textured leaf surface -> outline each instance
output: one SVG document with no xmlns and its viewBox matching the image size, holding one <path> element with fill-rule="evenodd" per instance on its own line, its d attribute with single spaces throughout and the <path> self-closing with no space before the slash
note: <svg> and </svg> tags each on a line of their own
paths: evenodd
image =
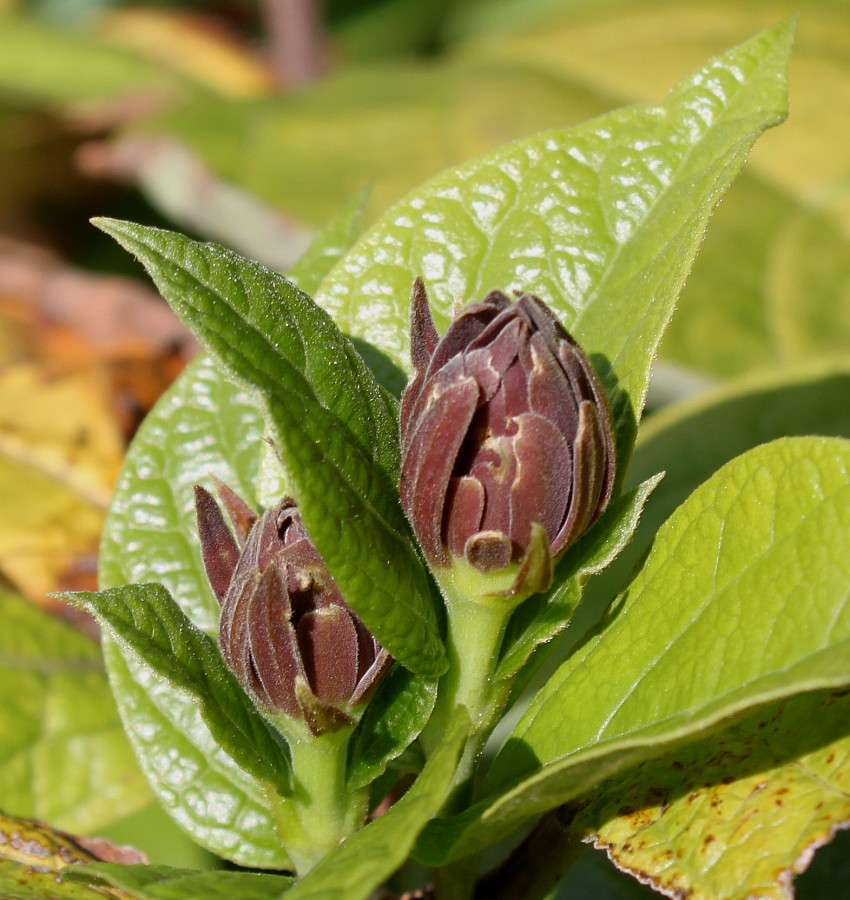
<svg viewBox="0 0 850 900">
<path fill-rule="evenodd" d="M 443 671 L 444 659 L 427 577 L 413 546 L 394 489 L 398 465 L 397 429 L 394 406 L 374 380 L 360 357 L 323 311 L 291 283 L 259 265 L 212 245 L 201 245 L 179 235 L 125 223 L 101 222 L 101 227 L 140 258 L 173 308 L 238 376 L 261 391 L 268 404 L 275 437 L 294 494 L 311 535 L 346 599 L 394 657 L 417 673 L 433 677 Z"/>
<path fill-rule="evenodd" d="M 447 324 L 454 304 L 481 298 L 490 289 L 530 291 L 550 303 L 595 363 L 612 395 L 621 465 L 628 459 L 635 421 L 642 409 L 651 361 L 702 237 L 707 218 L 760 133 L 783 118 L 786 103 L 784 74 L 793 28 L 787 24 L 768 31 L 705 65 L 675 88 L 663 106 L 626 108 L 569 130 L 549 132 L 510 145 L 440 175 L 391 209 L 351 250 L 323 284 L 316 300 L 330 310 L 342 329 L 365 338 L 405 368 L 409 367 L 407 334 L 408 300 L 414 276 L 423 275 L 439 325 Z"/>
<path fill-rule="evenodd" d="M 163 806 L 178 824 L 197 842 L 209 851 L 244 866 L 287 870 L 289 862 L 276 836 L 264 793 L 258 784 L 217 745 L 192 698 L 174 691 L 170 684 L 139 661 L 124 656 L 114 642 L 105 646 L 105 656 L 122 715 L 142 769 Z"/>
<path fill-rule="evenodd" d="M 792 367 L 779 373 L 760 374 L 730 382 L 693 400 L 671 405 L 653 416 L 642 425 L 628 477 L 629 482 L 637 484 L 654 473 L 662 471 L 666 474 L 648 501 L 633 539 L 611 566 L 589 588 L 594 601 L 605 602 L 616 594 L 628 581 L 634 567 L 648 548 L 655 533 L 671 513 L 696 488 L 725 463 L 754 446 L 784 436 L 814 434 L 850 437 L 850 408 L 845 400 L 850 394 L 850 363 L 838 360 Z"/>
<path fill-rule="evenodd" d="M 850 826 L 850 694 L 814 692 L 772 705 L 729 730 L 637 768 L 600 786 L 575 821 L 575 829 L 592 835 L 618 865 L 668 894 L 682 892 L 697 900 L 760 898 L 782 900 L 793 899 L 792 878 L 808 867 L 815 849 L 830 839 L 836 829 Z"/>
<path fill-rule="evenodd" d="M 555 574 L 555 586 L 548 594 L 531 598 L 520 606 L 510 620 L 503 644 L 502 657 L 496 672 L 496 678 L 509 678 L 523 666 L 537 646 L 550 640 L 567 625 L 581 597 L 588 578 L 608 566 L 630 541 L 637 527 L 646 500 L 659 482 L 660 475 L 648 479 L 635 490 L 615 499 L 593 530 L 582 537 L 559 566 Z M 582 561 L 575 571 L 575 559 Z"/>
<path fill-rule="evenodd" d="M 300 900 L 365 900 L 398 869 L 408 857 L 419 833 L 445 802 L 469 727 L 468 719 L 458 718 L 447 731 L 440 745 L 406 794 L 383 815 L 356 833 L 322 860 L 293 888 L 290 897 Z"/>
<path fill-rule="evenodd" d="M 160 866 L 131 866 L 106 863 L 97 863 L 77 868 L 67 876 L 80 883 L 117 888 L 130 894 L 134 900 L 191 900 L 196 897 L 200 900 L 275 900 L 288 889 L 292 879 L 275 875 L 226 871 L 204 872 Z"/>
<path fill-rule="evenodd" d="M 728 718 L 761 704 L 808 690 L 840 686 L 850 681 L 850 606 L 847 589 L 850 566 L 845 552 L 850 524 L 850 444 L 832 438 L 796 438 L 772 442 L 735 459 L 694 492 L 658 533 L 649 557 L 602 631 L 573 655 L 540 692 L 494 762 L 482 788 L 494 798 L 430 831 L 422 845 L 422 856 L 459 854 L 492 841 L 528 816 L 571 799 L 620 770 L 703 734 Z"/>
<path fill-rule="evenodd" d="M 437 683 L 413 675 L 402 667 L 394 666 L 381 681 L 360 722 L 350 744 L 348 785 L 353 790 L 369 784 L 382 774 L 388 762 L 402 752 L 420 733 L 430 717 L 437 696 Z"/>
<path fill-rule="evenodd" d="M 90 639 L 17 597 L 0 592 L 0 698 L 0 797 L 5 810 L 16 815 L 39 818 L 71 831 L 92 832 L 149 804 L 151 797 L 125 736 L 102 667 L 99 649 Z"/>
<path fill-rule="evenodd" d="M 840 112 L 850 101 L 850 28 L 842 7 L 829 0 L 757 0 L 741 5 L 728 0 L 695 0 L 684 5 L 661 0 L 612 0 L 603 4 L 537 4 L 537 10 L 522 0 L 500 4 L 499 12 L 461 8 L 470 26 L 493 27 L 499 14 L 506 14 L 504 32 L 471 42 L 467 52 L 481 61 L 526 60 L 533 69 L 565 84 L 580 84 L 609 104 L 653 101 L 675 77 L 721 49 L 787 16 L 800 15 L 791 73 L 793 114 L 785 126 L 759 145 L 716 214 L 661 351 L 663 355 L 686 365 L 722 376 L 744 372 L 763 365 L 805 360 L 805 353 L 826 352 L 847 343 L 848 324 L 840 298 L 846 296 L 848 247 L 847 158 L 842 152 L 850 126 Z"/>
<path fill-rule="evenodd" d="M 155 581 L 163 583 L 193 623 L 208 632 L 217 632 L 219 607 L 203 574 L 191 491 L 195 483 L 211 484 L 214 475 L 232 486 L 251 503 L 255 502 L 255 485 L 260 469 L 265 424 L 261 401 L 231 381 L 223 367 L 205 355 L 190 364 L 142 424 L 127 455 L 106 524 L 99 563 L 101 588 Z M 144 771 L 164 808 L 198 843 L 217 854 L 247 867 L 286 868 L 289 863 L 277 840 L 265 800 L 256 782 L 216 745 L 192 697 L 173 691 L 168 683 L 136 658 L 125 659 L 117 647 L 106 641 L 105 658 L 124 724 Z M 357 228 L 345 215 L 357 217 L 350 206 L 319 240 L 320 251 L 310 254 L 296 267 L 298 280 L 308 290 L 323 277 L 327 266 L 346 245 L 346 234 Z"/>
<path fill-rule="evenodd" d="M 282 792 L 288 790 L 289 762 L 280 742 L 224 663 L 215 641 L 191 623 L 161 584 L 148 584 L 127 585 L 100 592 L 79 592 L 66 595 L 69 601 L 91 613 L 110 632 L 112 637 L 170 683 L 172 689 L 189 693 L 199 707 L 206 723 L 217 742 L 248 773 Z"/>
</svg>

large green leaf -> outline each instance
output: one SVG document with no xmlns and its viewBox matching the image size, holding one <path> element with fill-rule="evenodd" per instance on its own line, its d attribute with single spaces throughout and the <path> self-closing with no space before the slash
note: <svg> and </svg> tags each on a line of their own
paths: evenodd
<svg viewBox="0 0 850 900">
<path fill-rule="evenodd" d="M 625 586 L 635 566 L 648 548 L 656 531 L 678 505 L 698 486 L 726 462 L 758 444 L 783 436 L 814 434 L 850 437 L 850 409 L 845 401 L 850 391 L 850 362 L 837 360 L 791 367 L 780 372 L 762 373 L 733 381 L 688 401 L 673 404 L 646 420 L 640 431 L 627 481 L 636 485 L 654 473 L 663 471 L 666 475 L 649 499 L 632 540 L 610 567 L 590 584 L 588 601 L 595 606 L 604 605 Z"/>
<path fill-rule="evenodd" d="M 469 729 L 468 720 L 463 711 L 447 730 L 439 747 L 428 761 L 412 787 L 383 815 L 356 833 L 319 862 L 289 893 L 294 900 L 365 900 L 405 862 L 421 830 L 445 803 Z"/>
<path fill-rule="evenodd" d="M 173 691 L 188 693 L 198 706 L 204 720 L 217 743 L 249 774 L 284 794 L 291 788 L 289 760 L 278 736 L 257 710 L 223 660 L 216 642 L 193 624 L 176 604 L 166 588 L 156 583 L 126 585 L 99 592 L 81 592 L 66 594 L 68 600 L 93 615 L 118 643 L 168 682 Z"/>
<path fill-rule="evenodd" d="M 659 531 L 648 559 L 602 630 L 567 661 L 539 693 L 494 762 L 482 785 L 487 798 L 469 811 L 432 828 L 422 844 L 421 854 L 431 861 L 464 854 L 494 841 L 528 816 L 568 801 L 621 770 L 702 735 L 753 707 L 809 690 L 840 686 L 850 682 L 850 608 L 847 591 L 850 563 L 845 552 L 850 528 L 850 442 L 832 438 L 788 438 L 759 447 L 730 462 L 694 493 Z"/>
<path fill-rule="evenodd" d="M 16 815 L 41 818 L 69 830 L 90 833 L 149 804 L 151 797 L 125 736 L 104 673 L 98 647 L 92 640 L 19 598 L 0 591 L 0 697 L 0 795 L 4 809 Z"/>
<path fill-rule="evenodd" d="M 556 570 L 553 588 L 545 594 L 533 597 L 521 604 L 509 621 L 501 650 L 501 658 L 494 677 L 502 679 L 509 678 L 523 666 L 537 647 L 549 641 L 567 625 L 582 595 L 588 579 L 607 567 L 630 542 L 638 525 L 644 505 L 659 481 L 660 475 L 648 479 L 634 490 L 615 499 L 606 511 L 596 527 L 582 537 Z M 576 560 L 580 561 L 576 570 Z"/>
<path fill-rule="evenodd" d="M 193 483 L 208 483 L 215 474 L 253 502 L 253 485 L 259 469 L 264 424 L 260 403 L 223 376 L 222 367 L 201 356 L 184 371 L 141 426 L 127 455 L 106 523 L 99 563 L 101 588 L 155 581 L 163 583 L 193 623 L 207 632 L 217 632 L 219 606 L 207 583 L 198 545 L 192 499 Z M 217 854 L 246 866 L 281 868 L 288 864 L 277 840 L 262 792 L 253 779 L 216 745 L 193 699 L 177 691 L 139 659 L 125 659 L 119 649 L 107 641 L 103 647 L 112 685 L 126 729 L 143 770 L 163 806 L 198 843 Z"/>
<path fill-rule="evenodd" d="M 767 900 L 788 900 L 792 897 L 791 878 L 809 866 L 815 849 L 831 839 L 836 830 L 850 825 L 850 798 L 845 787 L 850 776 L 850 697 L 844 693 L 812 692 L 771 705 L 727 731 L 626 772 L 596 789 L 573 823 L 574 830 L 593 836 L 597 846 L 604 847 L 618 865 L 664 892 L 680 891 L 697 900 L 760 898 Z"/>
<path fill-rule="evenodd" d="M 706 64 L 674 89 L 664 106 L 623 109 L 573 129 L 547 133 L 515 143 L 442 174 L 395 206 L 353 247 L 323 284 L 316 300 L 330 310 L 344 331 L 367 339 L 403 367 L 408 367 L 408 298 L 414 276 L 424 276 L 438 324 L 449 321 L 455 303 L 479 298 L 492 288 L 532 291 L 552 305 L 566 326 L 592 356 L 611 391 L 621 460 L 625 464 L 636 419 L 643 405 L 651 361 L 700 242 L 708 216 L 760 133 L 783 118 L 786 104 L 784 73 L 794 27 L 786 22 Z"/>
<path fill-rule="evenodd" d="M 394 657 L 416 673 L 432 677 L 440 674 L 445 666 L 430 584 L 413 544 L 395 493 L 399 447 L 394 405 L 374 380 L 364 362 L 326 314 L 309 297 L 281 276 L 214 245 L 202 245 L 174 233 L 124 223 L 100 221 L 101 227 L 142 260 L 160 290 L 176 311 L 237 376 L 261 391 L 268 405 L 274 435 L 290 485 L 311 536 L 345 598 Z"/>
</svg>

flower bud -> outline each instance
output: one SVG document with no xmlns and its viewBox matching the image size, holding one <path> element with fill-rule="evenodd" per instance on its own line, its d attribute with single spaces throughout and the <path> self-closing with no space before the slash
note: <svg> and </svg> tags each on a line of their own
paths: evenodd
<svg viewBox="0 0 850 900">
<path fill-rule="evenodd" d="M 221 603 L 219 641 L 224 659 L 247 692 L 264 709 L 304 720 L 314 736 L 355 724 L 350 711 L 366 698 L 392 660 L 344 601 L 323 560 L 307 534 L 295 503 L 287 497 L 257 518 L 244 502 L 226 486 L 219 484 L 219 494 L 231 520 L 232 530 L 215 499 L 203 487 L 194 488 L 203 560 L 211 586 Z"/>
<path fill-rule="evenodd" d="M 551 581 L 551 565 L 597 520 L 611 497 L 615 468 L 613 431 L 606 396 L 585 354 L 542 301 L 525 293 L 514 302 L 498 290 L 463 308 L 440 339 L 437 334 L 421 280 L 413 288 L 411 319 L 411 350 L 414 374 L 403 396 L 401 410 L 402 466 L 400 492 L 403 506 L 431 565 L 438 569 L 463 561 L 482 575 L 518 568 L 515 582 L 501 595 L 515 597 L 546 589 Z"/>
</svg>

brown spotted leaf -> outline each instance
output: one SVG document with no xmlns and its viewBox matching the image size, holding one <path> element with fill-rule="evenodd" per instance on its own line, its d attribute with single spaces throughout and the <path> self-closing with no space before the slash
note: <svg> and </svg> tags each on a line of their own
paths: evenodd
<svg viewBox="0 0 850 900">
<path fill-rule="evenodd" d="M 816 849 L 829 841 L 838 829 L 850 827 L 850 693 L 824 691 L 801 695 L 789 702 L 771 704 L 732 728 L 629 771 L 625 776 L 608 781 L 579 813 L 574 826 L 606 851 L 615 864 L 667 896 L 703 900 L 744 900 L 755 896 L 762 900 L 789 900 L 794 897 L 792 879 L 808 867 Z"/>
<path fill-rule="evenodd" d="M 53 829 L 41 822 L 9 816 L 0 811 L 0 896 L 5 900 L 93 900 L 98 897 L 129 898 L 129 894 L 113 889 L 96 891 L 64 880 L 63 869 L 105 860 L 126 863 L 142 863 L 146 861 L 139 852 L 127 847 L 119 847 L 106 840 L 81 838 Z"/>
</svg>

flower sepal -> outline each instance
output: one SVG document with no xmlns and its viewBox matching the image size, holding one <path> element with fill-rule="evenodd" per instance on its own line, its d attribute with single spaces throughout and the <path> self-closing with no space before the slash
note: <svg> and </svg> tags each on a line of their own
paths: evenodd
<svg viewBox="0 0 850 900">
<path fill-rule="evenodd" d="M 553 560 L 546 531 L 540 523 L 533 523 L 528 544 L 523 557 L 518 561 L 495 571 L 484 572 L 469 561 L 468 557 L 449 554 L 449 566 L 434 570 L 435 578 L 441 588 L 455 596 L 460 595 L 480 604 L 497 604 L 512 608 L 534 594 L 545 591 L 551 586 L 553 573 Z"/>
</svg>

